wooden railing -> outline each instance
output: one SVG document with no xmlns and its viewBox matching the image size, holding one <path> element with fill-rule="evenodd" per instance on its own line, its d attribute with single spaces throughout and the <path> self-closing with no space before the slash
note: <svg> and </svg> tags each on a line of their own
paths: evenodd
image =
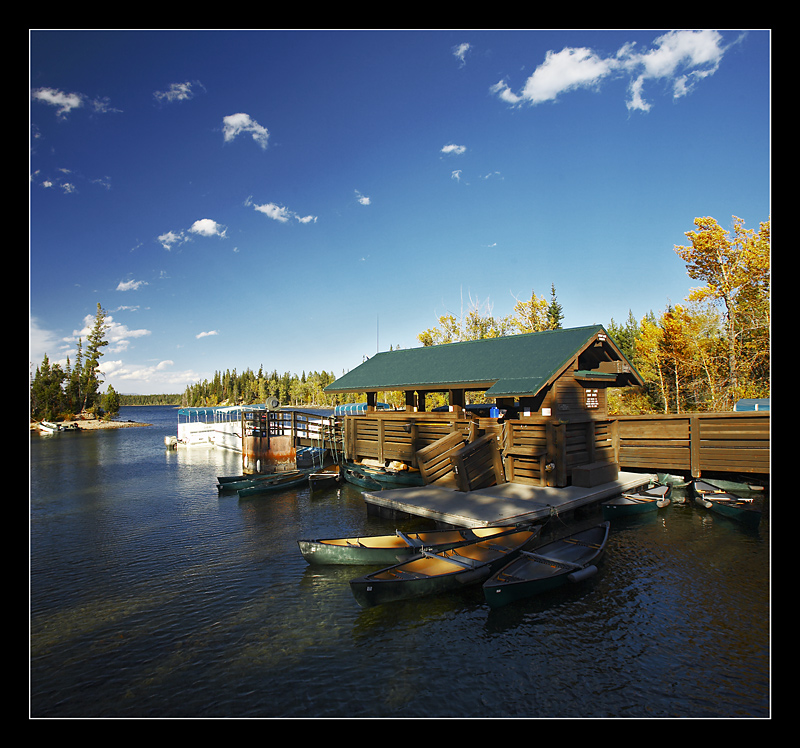
<svg viewBox="0 0 800 748">
<path fill-rule="evenodd" d="M 418 468 L 417 453 L 451 433 L 458 432 L 465 443 L 485 434 L 495 434 L 503 457 L 507 480 L 538 485 L 567 486 L 574 470 L 591 464 L 611 462 L 623 469 L 653 472 L 668 472 L 696 478 L 709 473 L 768 475 L 770 471 L 770 417 L 768 412 L 698 413 L 679 415 L 616 416 L 603 419 L 564 421 L 533 417 L 499 423 L 496 419 L 484 418 L 476 419 L 453 413 L 378 412 L 345 417 L 343 442 L 346 458 L 356 461 L 366 458 L 403 461 Z"/>
<path fill-rule="evenodd" d="M 698 413 L 679 415 L 635 416 L 620 416 L 615 418 L 616 425 L 613 440 L 616 459 L 622 468 L 679 473 L 696 478 L 709 473 L 754 474 L 768 475 L 770 471 L 770 416 L 768 412 L 751 411 L 731 413 Z"/>
</svg>

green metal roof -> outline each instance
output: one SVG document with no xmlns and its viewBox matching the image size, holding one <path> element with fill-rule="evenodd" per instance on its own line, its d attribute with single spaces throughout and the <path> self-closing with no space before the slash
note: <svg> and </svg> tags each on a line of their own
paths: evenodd
<svg viewBox="0 0 800 748">
<path fill-rule="evenodd" d="M 326 392 L 357 392 L 423 389 L 485 388 L 489 397 L 534 396 L 549 383 L 601 333 L 608 336 L 601 325 L 556 330 L 378 353 L 325 388 Z M 623 361 L 623 356 L 612 343 L 613 349 Z"/>
</svg>

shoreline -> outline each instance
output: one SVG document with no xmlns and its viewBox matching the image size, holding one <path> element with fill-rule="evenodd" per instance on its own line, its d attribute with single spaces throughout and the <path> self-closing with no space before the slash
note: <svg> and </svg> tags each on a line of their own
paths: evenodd
<svg viewBox="0 0 800 748">
<path fill-rule="evenodd" d="M 75 427 L 79 430 L 95 430 L 150 426 L 153 424 L 129 421 L 107 421 L 100 419 L 74 419 L 76 420 L 62 421 L 57 423 L 63 427 Z M 30 422 L 30 431 L 39 431 L 39 422 Z"/>
</svg>

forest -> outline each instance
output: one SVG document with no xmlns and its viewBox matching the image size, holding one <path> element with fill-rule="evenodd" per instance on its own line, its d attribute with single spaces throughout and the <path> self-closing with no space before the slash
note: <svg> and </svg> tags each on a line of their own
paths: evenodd
<svg viewBox="0 0 800 748">
<path fill-rule="evenodd" d="M 770 220 L 761 223 L 758 230 L 746 229 L 743 220 L 733 215 L 730 231 L 708 216 L 694 219 L 695 230 L 685 232 L 689 244 L 673 248 L 685 263 L 689 277 L 699 282 L 682 304 L 671 305 L 637 320 L 631 312 L 625 321 L 610 320 L 605 329 L 646 382 L 644 387 L 612 389 L 609 395 L 609 412 L 618 414 L 729 411 L 741 398 L 770 398 Z M 329 407 L 337 403 L 365 401 L 366 395 L 330 396 L 323 389 L 337 378 L 332 372 L 285 373 L 246 370 L 217 372 L 212 379 L 190 385 L 181 395 L 119 395 L 109 386 L 105 396 L 99 393 L 99 360 L 102 355 L 104 313 L 98 303 L 97 319 L 84 355 L 79 347 L 77 361 L 63 370 L 45 359 L 31 382 L 31 418 L 49 418 L 86 409 L 118 410 L 120 404 L 169 404 L 190 407 L 261 403 L 274 396 L 284 405 Z M 518 300 L 510 316 L 494 317 L 490 303 L 470 299 L 468 308 L 457 315 L 441 315 L 437 325 L 417 334 L 422 346 L 561 328 L 564 315 L 553 284 L 548 297 L 532 292 L 529 300 Z M 446 393 L 428 395 L 427 409 L 446 403 Z M 403 393 L 384 393 L 381 400 L 400 406 L 403 402 Z M 481 393 L 472 393 L 472 402 L 482 401 Z"/>
</svg>

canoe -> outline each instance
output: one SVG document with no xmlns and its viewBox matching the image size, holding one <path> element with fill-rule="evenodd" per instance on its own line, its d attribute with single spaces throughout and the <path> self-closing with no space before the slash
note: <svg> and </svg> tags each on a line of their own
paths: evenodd
<svg viewBox="0 0 800 748">
<path fill-rule="evenodd" d="M 487 527 L 404 533 L 398 530 L 392 535 L 358 536 L 297 541 L 301 552 L 306 561 L 312 564 L 341 564 L 386 566 L 402 562 L 420 554 L 422 548 L 430 552 L 438 552 L 492 538 L 496 538 L 516 532 L 519 528 L 512 526 Z"/>
<path fill-rule="evenodd" d="M 655 511 L 660 508 L 664 508 L 670 504 L 672 490 L 671 486 L 658 485 L 652 487 L 642 488 L 637 491 L 625 492 L 607 501 L 602 504 L 602 511 L 604 519 L 612 519 L 620 517 L 640 514 Z"/>
<path fill-rule="evenodd" d="M 338 470 L 334 471 L 327 471 L 315 472 L 308 475 L 308 480 L 311 491 L 319 490 L 339 483 L 340 479 L 340 475 Z"/>
<path fill-rule="evenodd" d="M 606 521 L 597 526 L 578 532 L 530 551 L 523 550 L 518 557 L 503 567 L 483 584 L 484 597 L 491 608 L 495 608 L 571 583 L 576 583 L 592 576 L 597 572 L 596 564 L 603 553 L 608 539 L 610 522 Z"/>
<path fill-rule="evenodd" d="M 239 500 L 253 498 L 268 492 L 272 492 L 307 483 L 307 479 L 310 471 L 305 470 L 303 471 L 291 471 L 283 473 L 279 473 L 258 481 L 253 485 L 237 490 Z"/>
<path fill-rule="evenodd" d="M 511 533 L 435 553 L 420 549 L 420 554 L 411 559 L 368 574 L 350 581 L 351 592 L 362 607 L 370 607 L 390 602 L 444 593 L 481 583 L 535 540 L 541 530 L 539 526 L 530 526 L 523 529 L 517 528 Z"/>
<path fill-rule="evenodd" d="M 234 491 L 259 485 L 263 481 L 273 481 L 277 477 L 290 474 L 285 472 L 283 473 L 255 474 L 242 476 L 238 479 L 232 479 L 225 482 L 218 483 L 217 487 L 219 491 Z M 291 471 L 292 474 L 298 471 Z"/>
<path fill-rule="evenodd" d="M 266 477 L 267 473 L 260 475 L 256 473 L 252 473 L 249 475 L 217 475 L 217 483 L 222 486 L 228 483 L 236 483 L 245 480 L 253 480 L 253 478 Z"/>
<path fill-rule="evenodd" d="M 761 502 L 730 491 L 724 491 L 718 486 L 705 481 L 695 480 L 692 484 L 692 491 L 696 504 L 720 515 L 725 516 L 749 526 L 757 526 L 761 518 Z"/>
<path fill-rule="evenodd" d="M 421 486 L 426 484 L 419 471 L 409 470 L 399 470 L 388 467 L 376 467 L 367 465 L 352 463 L 348 463 L 346 467 L 385 487 L 408 486 Z"/>
<path fill-rule="evenodd" d="M 351 464 L 343 466 L 342 475 L 347 482 L 357 486 L 371 490 L 380 490 L 383 486 L 373 479 L 363 471 Z"/>
</svg>

